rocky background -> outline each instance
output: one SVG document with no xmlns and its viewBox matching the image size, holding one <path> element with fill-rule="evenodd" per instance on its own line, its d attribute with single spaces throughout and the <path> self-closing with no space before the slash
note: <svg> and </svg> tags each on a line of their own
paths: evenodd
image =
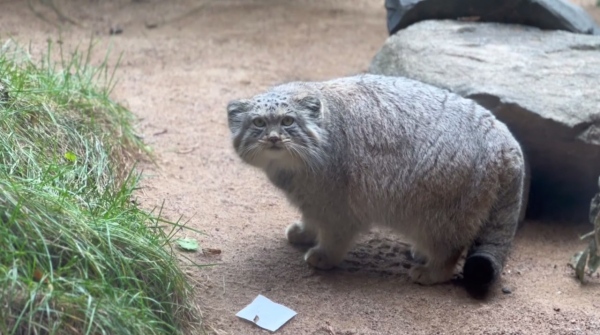
<svg viewBox="0 0 600 335">
<path fill-rule="evenodd" d="M 526 217 L 532 219 L 548 218 L 570 220 L 574 222 L 587 221 L 590 200 L 597 190 L 596 182 L 600 172 L 600 28 L 580 6 L 562 0 L 522 1 L 414 0 L 407 1 L 387 0 L 388 30 L 391 35 L 373 59 L 369 72 L 379 74 L 405 76 L 447 89 L 474 100 L 492 111 L 501 120 L 506 123 L 522 145 L 530 166 L 530 189 Z"/>
</svg>

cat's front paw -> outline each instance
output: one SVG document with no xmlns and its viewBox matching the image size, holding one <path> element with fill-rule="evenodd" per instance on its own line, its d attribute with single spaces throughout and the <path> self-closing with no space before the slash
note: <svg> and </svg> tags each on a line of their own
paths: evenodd
<svg viewBox="0 0 600 335">
<path fill-rule="evenodd" d="M 427 286 L 446 282 L 452 279 L 452 274 L 447 274 L 440 271 L 436 269 L 433 269 L 425 265 L 416 265 L 409 270 L 409 275 L 412 281 L 419 284 Z"/>
<path fill-rule="evenodd" d="M 290 243 L 295 244 L 315 244 L 317 236 L 313 231 L 307 230 L 305 226 L 300 222 L 296 222 L 289 225 L 286 229 L 285 233 L 287 238 Z"/>
<path fill-rule="evenodd" d="M 310 249 L 305 255 L 305 261 L 310 265 L 316 268 L 323 270 L 327 270 L 331 269 L 339 264 L 341 260 L 334 259 L 329 255 L 322 249 L 316 247 Z"/>
</svg>

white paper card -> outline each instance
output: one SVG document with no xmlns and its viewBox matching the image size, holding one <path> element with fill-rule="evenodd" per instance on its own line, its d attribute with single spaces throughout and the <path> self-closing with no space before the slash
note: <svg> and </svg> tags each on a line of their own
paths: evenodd
<svg viewBox="0 0 600 335">
<path fill-rule="evenodd" d="M 272 332 L 276 331 L 278 329 L 297 314 L 296 312 L 282 305 L 273 302 L 267 298 L 259 294 L 250 304 L 236 314 L 239 317 L 254 323 L 259 326 Z"/>
</svg>

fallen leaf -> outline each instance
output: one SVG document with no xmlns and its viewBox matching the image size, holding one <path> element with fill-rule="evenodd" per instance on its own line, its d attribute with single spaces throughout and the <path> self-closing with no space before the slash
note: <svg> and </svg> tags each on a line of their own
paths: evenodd
<svg viewBox="0 0 600 335">
<path fill-rule="evenodd" d="M 37 269 L 35 269 L 33 275 L 34 280 L 38 282 L 40 282 L 44 276 L 43 272 L 41 270 Z M 45 278 L 44 281 L 44 283 L 46 283 L 48 282 L 48 278 Z"/>
<path fill-rule="evenodd" d="M 582 281 L 584 280 L 585 268 L 588 259 L 588 255 L 589 251 L 587 248 L 582 254 L 579 259 L 576 265 L 575 269 L 577 278 L 578 278 Z"/>
<path fill-rule="evenodd" d="M 221 254 L 221 249 L 206 248 L 202 249 L 202 250 L 204 254 L 215 255 Z"/>
<path fill-rule="evenodd" d="M 183 239 L 179 239 L 176 241 L 180 248 L 187 251 L 196 251 L 198 248 L 198 243 L 195 239 L 189 238 L 185 238 Z"/>
<path fill-rule="evenodd" d="M 590 275 L 596 272 L 597 270 L 600 266 L 600 255 L 598 255 L 598 248 L 597 244 L 595 240 L 591 240 L 590 242 L 590 246 L 589 248 L 590 252 L 588 264 L 589 273 Z"/>
<path fill-rule="evenodd" d="M 591 255 L 589 259 L 588 266 L 589 271 L 590 275 L 596 272 L 600 266 L 600 256 L 595 255 Z"/>
<path fill-rule="evenodd" d="M 569 263 L 567 264 L 570 266 L 574 269 L 575 269 L 578 262 L 580 258 L 583 253 L 583 251 L 578 251 L 580 252 L 575 253 L 572 257 Z"/>
<path fill-rule="evenodd" d="M 77 158 L 77 157 L 74 153 L 70 152 L 66 152 L 64 156 L 66 159 L 72 162 L 75 162 Z"/>
<path fill-rule="evenodd" d="M 594 239 L 591 239 L 589 245 L 589 250 L 590 256 L 600 256 L 598 253 L 598 249 L 597 247 L 598 245 Z"/>
</svg>

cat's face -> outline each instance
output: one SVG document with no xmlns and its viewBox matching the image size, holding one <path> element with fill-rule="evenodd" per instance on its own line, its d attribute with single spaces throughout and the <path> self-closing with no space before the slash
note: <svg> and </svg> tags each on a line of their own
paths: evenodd
<svg viewBox="0 0 600 335">
<path fill-rule="evenodd" d="M 268 93 L 250 99 L 236 100 L 230 102 L 227 107 L 229 128 L 232 134 L 234 148 L 243 161 L 251 165 L 262 168 L 270 166 L 276 166 L 280 168 L 300 169 L 304 167 L 310 167 L 315 159 L 319 159 L 319 146 L 323 138 L 323 131 L 320 127 L 322 118 L 322 106 L 320 100 L 312 95 L 304 95 L 288 97 L 277 93 L 274 97 Z"/>
</svg>

